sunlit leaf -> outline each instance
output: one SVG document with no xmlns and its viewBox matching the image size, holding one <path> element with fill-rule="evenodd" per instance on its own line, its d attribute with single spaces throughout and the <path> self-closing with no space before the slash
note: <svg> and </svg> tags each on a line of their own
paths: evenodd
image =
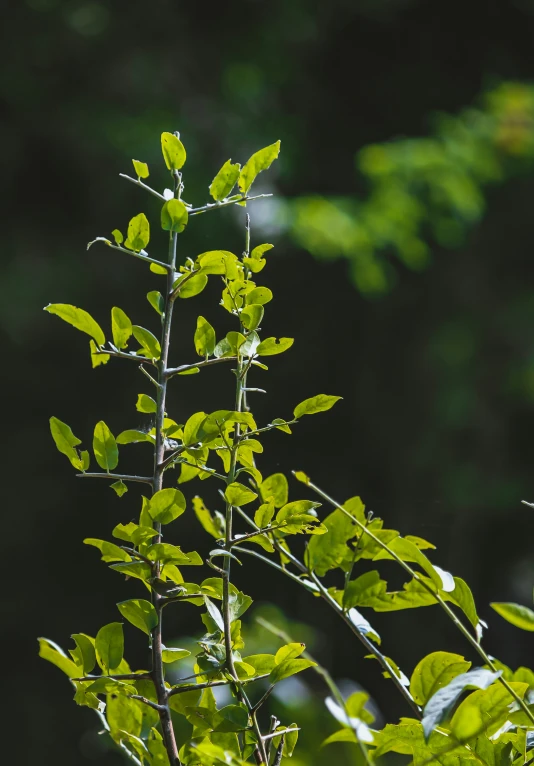
<svg viewBox="0 0 534 766">
<path fill-rule="evenodd" d="M 70 304 L 49 304 L 44 310 L 59 317 L 76 328 L 92 337 L 98 346 L 103 346 L 105 343 L 105 336 L 99 324 L 93 319 L 89 313 Z"/>
<path fill-rule="evenodd" d="M 115 469 L 118 463 L 118 450 L 116 441 L 109 428 L 104 421 L 99 421 L 96 425 L 94 430 L 93 447 L 94 454 L 99 466 L 108 472 Z"/>
<path fill-rule="evenodd" d="M 238 163 L 232 164 L 231 160 L 227 160 L 218 172 L 210 186 L 209 191 L 214 200 L 220 201 L 227 197 L 234 187 L 238 179 L 240 173 L 241 167 Z"/>
<path fill-rule="evenodd" d="M 158 619 L 156 611 L 154 607 L 149 601 L 142 599 L 132 599 L 118 603 L 117 606 L 123 617 L 136 627 L 148 635 L 158 624 Z"/>
<path fill-rule="evenodd" d="M 163 156 L 168 170 L 180 170 L 186 160 L 186 152 L 182 143 L 178 137 L 168 131 L 161 134 L 161 144 Z"/>
<path fill-rule="evenodd" d="M 148 220 L 144 213 L 141 213 L 131 219 L 128 226 L 127 238 L 124 244 L 126 248 L 136 252 L 142 251 L 147 245 L 150 239 L 150 228 Z"/>
<path fill-rule="evenodd" d="M 332 408 L 336 402 L 340 400 L 343 397 L 320 394 L 305 400 L 295 407 L 294 412 L 294 417 L 298 419 L 304 415 L 308 415 L 326 411 Z"/>
<path fill-rule="evenodd" d="M 251 156 L 241 170 L 238 180 L 238 185 L 241 192 L 246 194 L 257 176 L 262 171 L 268 169 L 273 161 L 278 157 L 280 149 L 280 140 L 275 143 L 260 150 Z"/>
<path fill-rule="evenodd" d="M 507 602 L 494 602 L 489 605 L 507 621 L 513 625 L 525 631 L 534 631 L 534 611 L 524 606 L 515 603 Z"/>
</svg>

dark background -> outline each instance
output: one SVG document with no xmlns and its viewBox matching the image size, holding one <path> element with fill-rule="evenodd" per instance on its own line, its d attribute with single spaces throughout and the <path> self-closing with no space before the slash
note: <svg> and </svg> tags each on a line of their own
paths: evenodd
<svg viewBox="0 0 534 766">
<path fill-rule="evenodd" d="M 92 711 L 76 708 L 60 673 L 37 658 L 35 636 L 45 635 L 68 647 L 71 632 L 94 632 L 117 617 L 115 602 L 140 591 L 100 565 L 95 550 L 81 544 L 85 536 L 106 537 L 115 523 L 133 518 L 139 507 L 135 488 L 120 501 L 100 482 L 78 481 L 50 440 L 47 419 L 53 414 L 70 424 L 87 446 L 96 420 L 104 419 L 114 432 L 144 424 L 135 407 L 136 394 L 149 388 L 134 366 L 114 360 L 92 372 L 84 337 L 41 310 L 49 301 L 81 305 L 107 328 L 110 307 L 117 304 L 139 323 L 157 331 L 157 318 L 143 296 L 159 282 L 141 263 L 97 245 L 87 254 L 86 241 L 125 224 L 143 209 L 155 224 L 151 255 L 166 242 L 157 229 L 158 203 L 117 176 L 131 171 L 131 157 L 149 162 L 152 183 L 160 188 L 168 183 L 160 157 L 159 133 L 179 129 L 187 149 L 186 199 L 202 204 L 214 173 L 228 157 L 244 162 L 253 151 L 280 138 L 283 152 L 263 184 L 286 202 L 308 194 L 365 197 L 365 187 L 355 174 L 354 156 L 364 145 L 401 136 L 425 137 L 435 111 L 454 113 L 475 102 L 481 91 L 501 81 L 534 78 L 534 3 L 401 0 L 269 0 L 228 0 L 223 4 L 170 2 L 29 0 L 12 5 L 3 25 L 0 88 L 3 203 L 0 317 L 2 360 L 3 582 L 2 635 L 4 722 L 13 763 L 81 764 L 99 756 Z M 534 498 L 531 467 L 534 459 L 534 273 L 532 211 L 534 176 L 527 161 L 524 169 L 487 189 L 486 213 L 457 249 L 446 249 L 429 240 L 433 263 L 416 273 L 396 262 L 397 286 L 382 297 L 363 297 L 354 286 L 347 260 L 317 260 L 296 245 L 286 224 L 277 228 L 276 209 L 261 201 L 251 208 L 254 242 L 270 241 L 277 245 L 262 276 L 276 294 L 263 323 L 266 334 L 296 337 L 295 347 L 254 379 L 270 391 L 255 408 L 259 422 L 289 415 L 299 400 L 323 391 L 345 397 L 330 414 L 303 420 L 292 438 L 278 432 L 266 438 L 262 473 L 302 468 L 340 500 L 357 493 L 389 525 L 438 543 L 434 561 L 471 583 L 482 617 L 491 621 L 486 648 L 514 667 L 531 660 L 532 639 L 501 621 L 487 606 L 490 600 L 532 601 L 532 511 L 519 501 Z M 274 600 L 293 618 L 316 627 L 315 651 L 335 674 L 368 687 L 388 720 L 407 713 L 377 669 L 321 605 L 271 572 L 250 565 L 247 575 L 236 573 L 237 583 L 259 601 Z M 467 651 L 439 613 L 432 610 L 370 617 L 384 637 L 383 647 L 409 674 L 423 653 L 437 649 Z M 180 422 L 195 410 L 229 407 L 233 382 L 227 369 L 173 380 L 169 413 Z M 180 239 L 180 253 L 193 256 L 208 249 L 242 250 L 242 209 L 195 218 Z M 195 361 L 192 334 L 199 312 L 222 330 L 227 323 L 214 285 L 196 300 L 180 302 L 174 326 L 173 363 Z M 187 549 L 207 546 L 191 514 L 181 521 L 179 542 Z M 168 631 L 177 636 L 201 631 L 192 610 L 169 620 Z M 124 463 L 139 469 L 151 459 L 142 446 L 123 448 Z M 210 507 L 217 507 L 213 489 L 196 483 L 184 486 L 188 496 L 201 491 Z M 145 661 L 136 637 L 127 632 L 134 661 Z M 119 764 L 119 756 L 109 751 L 99 762 Z M 273 214 L 266 234 L 253 226 Z M 322 763 L 308 740 L 308 762 Z M 326 734 L 336 728 L 331 719 L 321 723 Z"/>
</svg>

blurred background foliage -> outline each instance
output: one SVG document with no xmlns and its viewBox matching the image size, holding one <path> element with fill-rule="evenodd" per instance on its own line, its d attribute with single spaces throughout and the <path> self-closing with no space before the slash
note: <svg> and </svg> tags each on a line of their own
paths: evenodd
<svg viewBox="0 0 534 766">
<path fill-rule="evenodd" d="M 40 312 L 49 301 L 81 305 L 107 327 L 110 306 L 118 305 L 148 327 L 154 316 L 143 295 L 155 279 L 142 265 L 102 248 L 85 252 L 85 242 L 118 228 L 143 209 L 156 223 L 159 205 L 117 176 L 130 170 L 131 157 L 150 163 L 153 183 L 167 183 L 160 158 L 159 133 L 178 128 L 187 147 L 186 199 L 202 203 L 215 172 L 228 157 L 242 162 L 255 150 L 281 138 L 282 156 L 258 189 L 276 194 L 253 207 L 253 240 L 276 244 L 265 278 L 276 293 L 266 328 L 269 334 L 295 336 L 295 348 L 269 365 L 268 396 L 256 404 L 259 420 L 288 414 L 296 402 L 319 391 L 345 396 L 336 410 L 300 426 L 293 438 L 271 434 L 262 471 L 304 469 L 341 500 L 356 493 L 391 526 L 437 542 L 436 562 L 471 582 L 482 615 L 491 620 L 487 647 L 513 666 L 529 660 L 529 639 L 489 615 L 488 600 L 531 601 L 533 580 L 531 511 L 518 501 L 534 498 L 534 230 L 531 223 L 534 192 L 534 3 L 530 0 L 432 3 L 427 0 L 230 0 L 218 6 L 169 0 L 24 0 L 12 4 L 2 30 L 1 111 L 3 247 L 0 268 L 0 335 L 2 343 L 4 575 L 2 648 L 5 698 L 11 705 L 9 749 L 15 763 L 86 763 L 119 764 L 114 752 L 103 753 L 90 712 L 74 708 L 67 684 L 37 659 L 34 637 L 42 633 L 64 644 L 74 630 L 92 633 L 116 617 L 115 604 L 130 586 L 100 564 L 81 538 L 103 536 L 138 509 L 134 490 L 120 501 L 102 487 L 75 481 L 51 444 L 47 420 L 52 413 L 69 423 L 86 442 L 100 417 L 116 432 L 140 424 L 133 405 L 145 381 L 118 363 L 91 372 L 86 347 L 75 333 Z M 311 627 L 310 648 L 338 679 L 370 689 L 380 714 L 391 720 L 404 713 L 387 683 L 319 603 L 260 568 L 237 584 L 261 602 L 273 596 L 285 613 Z M 372 616 L 388 654 L 409 674 L 424 651 L 464 651 L 439 615 L 429 612 Z M 314 676 L 280 704 L 294 704 L 306 731 L 301 763 L 325 763 L 334 751 L 317 754 L 317 742 L 336 727 L 324 709 L 322 686 Z M 195 218 L 181 239 L 184 257 L 217 247 L 241 251 L 243 210 Z M 226 406 L 232 383 L 220 370 L 180 380 L 172 394 L 170 415 L 179 421 L 197 408 Z M 173 363 L 194 360 L 192 334 L 198 312 L 217 325 L 216 291 L 198 301 L 183 301 Z M 178 640 L 194 631 L 186 611 L 171 626 Z M 197 545 L 198 529 L 183 525 L 185 548 Z M 132 636 L 129 659 L 142 667 L 144 657 Z M 300 639 L 301 625 L 285 627 Z"/>
</svg>

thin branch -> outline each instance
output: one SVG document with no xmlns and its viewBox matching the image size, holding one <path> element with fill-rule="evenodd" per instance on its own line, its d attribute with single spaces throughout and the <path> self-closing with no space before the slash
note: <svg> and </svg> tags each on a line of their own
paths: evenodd
<svg viewBox="0 0 534 766">
<path fill-rule="evenodd" d="M 209 688 L 216 686 L 222 686 L 236 683 L 234 679 L 228 679 L 224 680 L 219 680 L 197 684 L 191 684 L 184 686 L 173 687 L 168 693 L 169 697 L 177 694 Z M 267 678 L 270 674 L 262 674 L 251 678 L 241 679 L 237 682 L 240 686 Z"/>
<path fill-rule="evenodd" d="M 138 252 L 119 246 L 121 245 L 113 244 L 108 238 L 100 237 L 93 241 L 104 241 L 107 246 L 118 251 L 134 257 L 146 262 L 159 266 L 169 272 L 169 264 L 163 262 L 152 258 L 144 251 Z M 88 248 L 94 243 L 92 242 L 88 244 Z"/>
<path fill-rule="evenodd" d="M 275 684 L 271 684 L 263 695 L 257 703 L 253 706 L 252 711 L 256 713 L 260 708 L 267 700 L 275 688 Z"/>
<path fill-rule="evenodd" d="M 200 368 L 206 367 L 225 362 L 237 361 L 238 357 L 234 356 L 227 357 L 215 358 L 179 366 L 175 368 L 170 368 L 165 371 L 165 375 L 168 379 L 183 372 L 197 367 Z"/>
<path fill-rule="evenodd" d="M 87 472 L 76 474 L 76 477 L 81 478 L 98 478 L 145 483 L 152 485 L 153 481 L 151 477 L 132 475 L 127 475 L 111 473 L 102 473 L 96 472 L 94 473 Z"/>
<path fill-rule="evenodd" d="M 159 712 L 168 713 L 168 706 L 155 703 L 147 698 L 143 696 L 139 695 L 128 695 L 129 698 L 137 700 L 143 703 Z"/>
<path fill-rule="evenodd" d="M 111 675 L 97 675 L 89 674 L 85 676 L 71 679 L 73 681 L 79 682 L 94 681 L 103 678 L 120 681 L 135 680 L 149 680 L 151 677 L 150 673 L 144 672 L 140 672 L 138 673 L 121 674 Z"/>
<path fill-rule="evenodd" d="M 268 734 L 262 737 L 263 741 L 267 741 L 273 738 L 297 731 L 300 731 L 300 727 L 290 727 L 283 730 L 276 731 Z"/>
<path fill-rule="evenodd" d="M 225 207 L 240 202 L 247 202 L 259 199 L 274 196 L 270 193 L 266 193 L 250 197 L 239 195 L 235 195 L 221 202 L 209 203 L 201 207 L 188 210 L 189 216 L 197 215 L 200 214 Z"/>
<path fill-rule="evenodd" d="M 151 365 L 155 365 L 154 360 L 134 353 L 124 352 L 118 350 L 108 349 L 102 347 L 93 352 L 96 356 L 106 355 L 118 358 L 131 360 L 133 361 L 151 364 Z"/>
<path fill-rule="evenodd" d="M 164 202 L 166 201 L 164 196 L 147 185 L 143 183 L 140 179 L 135 179 L 123 173 L 119 173 L 119 176 L 132 183 L 137 186 L 141 187 Z"/>
</svg>

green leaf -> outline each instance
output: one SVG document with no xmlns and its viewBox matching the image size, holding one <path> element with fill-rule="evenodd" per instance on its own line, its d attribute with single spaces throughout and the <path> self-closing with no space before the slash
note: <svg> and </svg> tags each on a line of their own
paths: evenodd
<svg viewBox="0 0 534 766">
<path fill-rule="evenodd" d="M 55 665 L 70 678 L 81 676 L 81 668 L 77 665 L 61 651 L 57 645 L 45 638 L 39 638 L 39 656 Z"/>
<path fill-rule="evenodd" d="M 255 304 L 264 305 L 272 300 L 273 296 L 272 292 L 269 288 L 263 287 L 257 287 L 252 290 L 246 294 L 246 304 L 251 305 Z"/>
<path fill-rule="evenodd" d="M 321 577 L 329 570 L 339 567 L 347 556 L 347 542 L 356 536 L 359 528 L 341 510 L 335 510 L 324 519 L 323 523 L 328 530 L 326 534 L 319 537 L 312 538 L 309 543 L 306 554 L 307 565 Z"/>
<path fill-rule="evenodd" d="M 128 226 L 127 238 L 124 244 L 126 248 L 136 252 L 142 251 L 147 245 L 150 239 L 150 228 L 148 220 L 144 213 L 141 213 L 131 219 Z"/>
<path fill-rule="evenodd" d="M 141 349 L 146 356 L 153 359 L 158 360 L 161 355 L 161 349 L 159 341 L 151 332 L 144 328 L 136 325 L 132 327 L 133 334 L 135 338 L 141 346 Z"/>
<path fill-rule="evenodd" d="M 148 509 L 153 520 L 162 524 L 168 524 L 183 514 L 186 508 L 186 501 L 183 493 L 179 490 L 171 488 L 167 488 L 158 491 L 151 497 Z"/>
<path fill-rule="evenodd" d="M 108 427 L 104 421 L 99 421 L 96 425 L 94 430 L 93 449 L 98 465 L 108 472 L 116 468 L 118 461 L 118 450 L 116 440 Z"/>
<path fill-rule="evenodd" d="M 163 230 L 177 233 L 181 233 L 185 228 L 188 222 L 188 210 L 182 201 L 173 198 L 167 201 L 166 201 L 161 210 L 161 226 Z"/>
<path fill-rule="evenodd" d="M 479 627 L 479 620 L 473 595 L 469 587 L 465 581 L 458 577 L 454 577 L 455 588 L 453 591 L 446 594 L 446 598 L 453 603 L 460 607 L 471 623 L 477 631 Z"/>
<path fill-rule="evenodd" d="M 132 543 L 136 546 L 149 540 L 157 535 L 157 531 L 150 527 L 129 522 L 127 525 L 121 524 L 116 525 L 112 532 L 113 536 L 121 540 Z"/>
<path fill-rule="evenodd" d="M 262 321 L 264 314 L 264 309 L 262 305 L 258 304 L 252 304 L 247 306 L 241 311 L 240 316 L 241 321 L 244 327 L 250 331 L 256 330 Z"/>
<path fill-rule="evenodd" d="M 80 470 L 82 469 L 81 460 L 75 447 L 81 443 L 81 442 L 73 433 L 69 426 L 55 417 L 50 417 L 50 426 L 51 434 L 58 450 L 68 457 L 73 466 Z"/>
<path fill-rule="evenodd" d="M 168 648 L 166 647 L 162 649 L 162 661 L 167 664 L 170 664 L 182 659 L 191 655 L 191 652 L 187 650 L 178 648 Z"/>
<path fill-rule="evenodd" d="M 277 142 L 262 149 L 252 155 L 243 167 L 238 178 L 238 185 L 240 190 L 243 194 L 247 194 L 252 184 L 259 173 L 269 168 L 272 162 L 277 159 L 280 149 L 280 141 Z"/>
<path fill-rule="evenodd" d="M 269 502 L 263 504 L 259 507 L 255 513 L 254 518 L 254 522 L 258 527 L 263 528 L 269 525 L 274 515 L 275 511 L 275 506 L 272 497 Z"/>
<path fill-rule="evenodd" d="M 98 346 L 103 346 L 105 343 L 105 336 L 99 324 L 93 319 L 89 313 L 70 304 L 49 304 L 44 310 L 59 317 L 76 328 L 92 337 Z"/>
<path fill-rule="evenodd" d="M 318 663 L 305 659 L 288 659 L 276 665 L 270 673 L 269 678 L 269 683 L 274 684 L 279 682 L 293 675 L 316 665 Z"/>
<path fill-rule="evenodd" d="M 113 235 L 116 244 L 119 245 L 125 240 L 121 231 L 115 228 L 112 232 L 112 237 Z"/>
<path fill-rule="evenodd" d="M 163 132 L 161 136 L 161 144 L 163 156 L 168 170 L 180 170 L 186 160 L 186 151 L 180 139 L 175 135 L 169 132 Z"/>
<path fill-rule="evenodd" d="M 100 352 L 93 339 L 90 339 L 89 344 L 90 344 L 90 348 L 92 367 L 95 368 L 108 362 L 110 358 L 110 354 L 105 354 Z"/>
<path fill-rule="evenodd" d="M 305 649 L 305 644 L 296 642 L 285 645 L 278 649 L 275 655 L 275 664 L 278 665 L 285 661 L 299 657 Z"/>
<path fill-rule="evenodd" d="M 195 514 L 205 531 L 217 539 L 223 537 L 224 531 L 221 527 L 221 523 L 217 524 L 215 519 L 205 505 L 203 501 L 198 495 L 193 498 L 193 506 Z"/>
<path fill-rule="evenodd" d="M 138 178 L 145 178 L 149 177 L 149 171 L 148 166 L 146 163 L 136 160 L 132 159 L 133 166 Z"/>
<path fill-rule="evenodd" d="M 484 689 L 476 691 L 463 700 L 453 715 L 450 725 L 453 735 L 462 741 L 467 740 L 483 732 L 490 738 L 505 723 L 509 715 L 511 706 L 515 699 L 513 695 L 501 684 L 496 683 Z M 528 688 L 528 684 L 511 682 L 510 686 L 520 699 L 524 696 Z"/>
<path fill-rule="evenodd" d="M 207 274 L 212 274 L 225 276 L 229 279 L 236 279 L 239 273 L 239 262 L 236 255 L 229 251 L 219 250 L 214 250 L 201 253 L 196 259 L 196 266 L 200 268 L 202 273 Z"/>
<path fill-rule="evenodd" d="M 202 316 L 198 316 L 197 323 L 194 339 L 195 349 L 198 355 L 202 357 L 210 356 L 213 354 L 216 344 L 216 336 L 215 331 L 211 324 Z"/>
<path fill-rule="evenodd" d="M 240 507 L 252 501 L 257 498 L 257 494 L 238 482 L 234 482 L 226 488 L 224 495 L 228 503 L 233 506 Z"/>
<path fill-rule="evenodd" d="M 345 728 L 337 731 L 325 739 L 321 744 L 321 748 L 327 745 L 339 742 L 350 742 L 355 744 L 359 743 L 352 729 Z"/>
<path fill-rule="evenodd" d="M 233 164 L 229 158 L 223 165 L 213 180 L 209 188 L 210 194 L 215 201 L 221 201 L 227 197 L 234 187 L 238 179 L 240 173 L 241 167 L 238 163 Z"/>
<path fill-rule="evenodd" d="M 136 410 L 143 413 L 156 413 L 157 409 L 157 405 L 154 399 L 144 393 L 139 395 L 136 404 Z"/>
<path fill-rule="evenodd" d="M 136 627 L 148 635 L 158 624 L 158 619 L 156 611 L 154 607 L 149 601 L 142 599 L 132 599 L 118 603 L 117 606 L 123 617 Z"/>
<path fill-rule="evenodd" d="M 456 701 L 466 688 L 473 688 L 486 689 L 500 677 L 500 671 L 495 672 L 482 668 L 476 668 L 453 678 L 446 686 L 437 690 L 425 705 L 422 723 L 424 734 L 427 740 L 432 732 L 449 714 Z"/>
<path fill-rule="evenodd" d="M 194 297 L 202 292 L 208 283 L 208 279 L 207 275 L 203 273 L 199 273 L 183 281 L 183 285 L 178 288 L 178 297 L 184 299 Z"/>
<path fill-rule="evenodd" d="M 149 291 L 146 296 L 149 303 L 160 316 L 163 316 L 164 311 L 165 307 L 165 303 L 164 299 L 162 295 L 159 291 Z"/>
<path fill-rule="evenodd" d="M 70 650 L 76 662 L 76 664 L 82 668 L 80 675 L 86 675 L 92 672 L 96 663 L 95 640 L 84 634 L 74 634 L 70 637 L 76 642 L 76 650 Z"/>
<path fill-rule="evenodd" d="M 130 562 L 131 558 L 128 553 L 113 543 L 95 538 L 84 538 L 83 543 L 97 548 L 101 552 L 103 561 L 107 563 L 109 562 L 118 561 Z"/>
<path fill-rule="evenodd" d="M 415 668 L 410 681 L 410 691 L 416 703 L 422 706 L 441 688 L 448 685 L 453 678 L 468 671 L 471 666 L 471 662 L 467 661 L 460 655 L 441 651 L 437 651 L 428 655 L 421 660 Z"/>
<path fill-rule="evenodd" d="M 343 608 L 348 609 L 361 606 L 373 606 L 376 599 L 379 599 L 387 591 L 387 582 L 381 579 L 378 571 L 374 570 L 363 574 L 355 580 L 349 582 L 346 586 L 343 595 Z"/>
<path fill-rule="evenodd" d="M 275 507 L 280 508 L 286 504 L 288 500 L 288 484 L 287 479 L 283 473 L 277 473 L 269 476 L 260 484 L 260 491 L 262 499 L 266 501 L 271 497 L 273 498 Z"/>
<path fill-rule="evenodd" d="M 525 631 L 534 631 L 534 611 L 524 606 L 515 603 L 505 602 L 494 602 L 489 605 L 507 621 L 513 625 Z"/>
<path fill-rule="evenodd" d="M 260 343 L 256 350 L 256 353 L 261 356 L 269 355 L 276 355 L 284 352 L 292 346 L 294 342 L 294 338 L 283 338 L 277 339 L 273 337 L 269 337 Z"/>
<path fill-rule="evenodd" d="M 204 600 L 208 613 L 212 619 L 219 630 L 224 633 L 224 622 L 223 617 L 220 611 L 210 598 L 204 595 Z"/>
<path fill-rule="evenodd" d="M 309 415 L 329 410 L 343 397 L 320 394 L 303 401 L 294 408 L 294 417 L 298 419 L 304 415 Z"/>
<path fill-rule="evenodd" d="M 148 442 L 154 445 L 154 440 L 144 432 L 132 429 L 124 431 L 116 437 L 117 444 L 126 444 L 142 442 Z"/>
<path fill-rule="evenodd" d="M 119 666 L 123 658 L 124 650 L 124 639 L 122 623 L 114 622 L 101 628 L 96 635 L 95 643 L 96 655 L 98 663 L 105 673 L 108 674 Z"/>
<path fill-rule="evenodd" d="M 127 485 L 121 480 L 118 481 L 113 483 L 110 486 L 116 493 L 119 497 L 122 497 L 128 490 Z"/>
<path fill-rule="evenodd" d="M 112 331 L 114 345 L 119 349 L 127 349 L 128 341 L 132 334 L 132 324 L 128 316 L 119 307 L 113 307 L 111 311 Z"/>
</svg>

